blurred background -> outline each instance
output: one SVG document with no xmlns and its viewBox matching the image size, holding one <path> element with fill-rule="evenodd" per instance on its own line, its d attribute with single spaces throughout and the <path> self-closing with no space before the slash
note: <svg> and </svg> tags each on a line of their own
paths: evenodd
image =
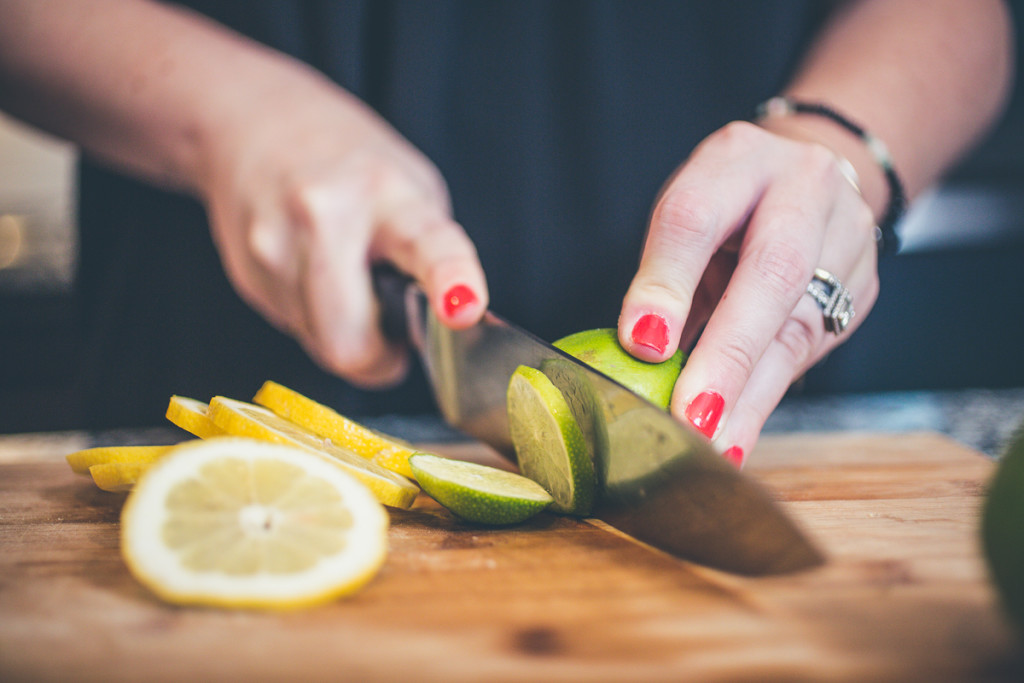
<svg viewBox="0 0 1024 683">
<path fill-rule="evenodd" d="M 977 390 L 1010 392 L 999 395 L 1024 398 L 1024 331 L 1024 93 L 1019 87 L 1003 120 L 981 147 L 939 185 L 920 199 L 902 224 L 903 253 L 881 260 L 882 293 L 874 311 L 852 341 L 841 347 L 794 388 L 786 403 L 796 405 L 816 397 L 856 397 L 881 393 L 888 396 L 873 419 L 884 420 L 918 392 Z M 75 404 L 80 326 L 74 288 L 76 257 L 75 206 L 76 149 L 0 115 L 0 434 L 82 428 L 61 407 Z M 783 410 L 768 427 L 787 430 L 797 424 Z M 835 409 L 836 420 L 848 412 L 846 403 Z M 817 419 L 827 421 L 827 413 L 817 411 Z"/>
</svg>

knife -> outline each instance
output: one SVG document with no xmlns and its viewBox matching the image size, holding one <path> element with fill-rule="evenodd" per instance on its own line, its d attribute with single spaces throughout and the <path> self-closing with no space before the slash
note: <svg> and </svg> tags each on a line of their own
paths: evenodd
<svg viewBox="0 0 1024 683">
<path fill-rule="evenodd" d="M 637 540 L 685 560 L 732 573 L 754 576 L 789 573 L 821 565 L 825 557 L 761 485 L 724 460 L 701 434 L 612 379 L 489 311 L 475 326 L 457 331 L 447 328 L 433 314 L 420 287 L 391 268 L 375 268 L 374 276 L 385 335 L 408 341 L 420 355 L 443 419 L 455 428 L 486 443 L 515 463 L 506 412 L 506 394 L 511 375 L 521 364 L 542 370 L 562 392 L 585 433 L 591 433 L 598 492 L 592 516 Z"/>
</svg>

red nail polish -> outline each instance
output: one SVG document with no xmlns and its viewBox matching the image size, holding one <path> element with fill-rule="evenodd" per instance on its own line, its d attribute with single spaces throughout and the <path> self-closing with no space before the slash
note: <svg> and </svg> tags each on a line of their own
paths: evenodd
<svg viewBox="0 0 1024 683">
<path fill-rule="evenodd" d="M 722 416 L 724 408 L 724 398 L 716 392 L 706 391 L 700 394 L 687 406 L 685 414 L 696 429 L 708 438 L 712 438 Z"/>
<path fill-rule="evenodd" d="M 478 300 L 473 291 L 466 285 L 459 284 L 452 287 L 445 295 L 443 301 L 443 305 L 446 316 L 450 318 L 467 305 L 474 303 Z"/>
<path fill-rule="evenodd" d="M 667 348 L 669 340 L 667 323 L 664 318 L 655 314 L 646 314 L 635 322 L 631 335 L 632 341 L 636 344 L 648 347 L 662 354 Z"/>
<path fill-rule="evenodd" d="M 723 452 L 722 456 L 739 469 L 743 465 L 745 457 L 743 450 L 737 446 L 732 446 Z"/>
</svg>

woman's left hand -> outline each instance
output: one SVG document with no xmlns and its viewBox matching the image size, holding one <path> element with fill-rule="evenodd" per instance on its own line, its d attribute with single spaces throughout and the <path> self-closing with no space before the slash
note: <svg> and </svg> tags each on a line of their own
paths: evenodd
<svg viewBox="0 0 1024 683">
<path fill-rule="evenodd" d="M 707 138 L 667 182 L 653 209 L 640 266 L 625 298 L 619 323 L 620 341 L 635 357 L 657 362 L 698 340 L 674 389 L 671 411 L 709 437 L 728 458 L 739 465 L 754 446 L 765 422 L 793 382 L 855 331 L 875 303 L 879 289 L 873 212 L 841 170 L 841 160 L 823 145 L 784 137 L 746 122 L 732 122 Z M 806 291 L 818 267 L 834 275 L 851 294 L 855 315 L 839 335 L 826 330 L 822 308 Z"/>
</svg>

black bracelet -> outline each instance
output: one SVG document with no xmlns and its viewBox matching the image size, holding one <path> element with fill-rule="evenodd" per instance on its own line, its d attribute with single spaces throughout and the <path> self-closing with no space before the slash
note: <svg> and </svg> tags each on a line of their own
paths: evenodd
<svg viewBox="0 0 1024 683">
<path fill-rule="evenodd" d="M 787 97 L 776 96 L 757 106 L 755 120 L 773 116 L 785 116 L 799 113 L 821 116 L 832 120 L 859 138 L 864 144 L 884 173 L 889 190 L 889 201 L 877 227 L 876 237 L 880 253 L 890 254 L 898 252 L 900 246 L 900 240 L 895 230 L 896 226 L 906 212 L 907 204 L 906 193 L 902 182 L 895 170 L 891 156 L 884 142 L 844 115 L 827 105 L 820 103 L 798 101 Z"/>
</svg>

